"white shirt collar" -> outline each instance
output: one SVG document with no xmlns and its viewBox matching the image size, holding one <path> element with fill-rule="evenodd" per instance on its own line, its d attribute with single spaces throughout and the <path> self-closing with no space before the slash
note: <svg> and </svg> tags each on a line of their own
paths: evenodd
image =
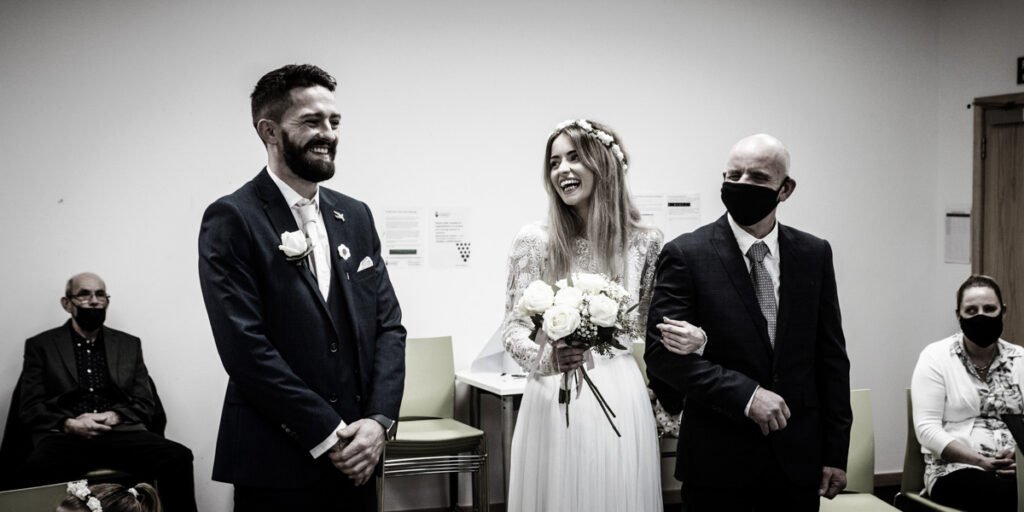
<svg viewBox="0 0 1024 512">
<path fill-rule="evenodd" d="M 769 250 L 768 258 L 778 258 L 779 254 L 778 233 L 778 228 L 779 224 L 777 220 L 771 231 L 763 239 L 757 239 L 737 224 L 731 216 L 727 214 L 728 221 L 738 245 L 742 255 L 746 257 L 747 252 L 752 245 L 759 241 L 763 241 L 767 246 Z"/>
<path fill-rule="evenodd" d="M 289 207 L 293 207 L 300 202 L 305 203 L 307 200 L 276 175 L 268 163 L 267 167 L 268 173 L 281 192 L 285 200 Z M 317 184 L 316 192 L 312 199 L 317 208 L 318 212 L 320 208 L 319 201 L 319 185 Z"/>
</svg>

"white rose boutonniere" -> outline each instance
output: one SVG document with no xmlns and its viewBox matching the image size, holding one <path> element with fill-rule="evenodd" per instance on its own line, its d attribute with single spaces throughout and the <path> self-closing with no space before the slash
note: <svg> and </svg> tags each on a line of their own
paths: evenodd
<svg viewBox="0 0 1024 512">
<path fill-rule="evenodd" d="M 281 233 L 281 243 L 278 248 L 284 253 L 288 261 L 297 261 L 303 259 L 311 253 L 313 248 L 307 236 L 300 230 Z"/>
</svg>

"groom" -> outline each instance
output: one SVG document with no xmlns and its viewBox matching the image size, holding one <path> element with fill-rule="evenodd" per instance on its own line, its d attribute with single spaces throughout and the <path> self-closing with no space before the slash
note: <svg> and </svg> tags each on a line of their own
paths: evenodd
<svg viewBox="0 0 1024 512">
<path fill-rule="evenodd" d="M 386 437 L 393 434 L 403 392 L 405 331 L 399 305 L 380 254 L 380 244 L 369 208 L 363 202 L 317 185 L 333 176 L 340 118 L 334 95 L 335 79 L 313 65 L 288 65 L 262 76 L 252 94 L 252 121 L 267 151 L 268 164 L 252 181 L 210 205 L 204 214 L 199 237 L 199 271 L 202 290 L 217 349 L 229 377 L 221 419 L 213 471 L 214 480 L 235 484 L 235 511 L 324 510 L 375 510 L 374 474 Z"/>
</svg>

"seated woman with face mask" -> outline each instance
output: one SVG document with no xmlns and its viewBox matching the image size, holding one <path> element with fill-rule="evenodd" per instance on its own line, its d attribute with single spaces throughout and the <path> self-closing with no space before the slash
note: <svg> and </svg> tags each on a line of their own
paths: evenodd
<svg viewBox="0 0 1024 512">
<path fill-rule="evenodd" d="M 922 352 L 914 371 L 911 386 L 914 425 L 926 462 L 925 481 L 929 497 L 938 503 L 964 510 L 1016 511 L 1015 443 L 1000 415 L 1005 414 L 1020 414 L 1024 408 L 1020 384 L 1024 375 L 1024 349 L 999 338 L 1006 310 L 999 285 L 989 276 L 973 275 L 962 284 L 957 293 L 957 314 L 962 332 L 930 344 Z"/>
</svg>

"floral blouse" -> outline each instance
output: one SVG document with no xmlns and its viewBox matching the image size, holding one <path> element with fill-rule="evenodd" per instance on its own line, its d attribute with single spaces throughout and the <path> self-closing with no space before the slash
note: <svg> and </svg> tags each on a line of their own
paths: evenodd
<svg viewBox="0 0 1024 512">
<path fill-rule="evenodd" d="M 1001 352 L 994 358 L 984 379 L 978 373 L 965 350 L 962 339 L 950 347 L 951 355 L 960 361 L 976 385 L 976 389 L 979 395 L 980 413 L 974 420 L 970 436 L 974 450 L 987 457 L 994 457 L 1006 447 L 1015 447 L 1014 439 L 1000 416 L 1004 414 L 1020 414 L 1024 407 L 1024 398 L 1013 374 L 1014 357 L 1010 357 Z M 925 477 L 929 490 L 935 480 L 961 469 L 978 467 L 971 464 L 948 462 L 929 452 L 924 454 L 926 466 Z"/>
</svg>

